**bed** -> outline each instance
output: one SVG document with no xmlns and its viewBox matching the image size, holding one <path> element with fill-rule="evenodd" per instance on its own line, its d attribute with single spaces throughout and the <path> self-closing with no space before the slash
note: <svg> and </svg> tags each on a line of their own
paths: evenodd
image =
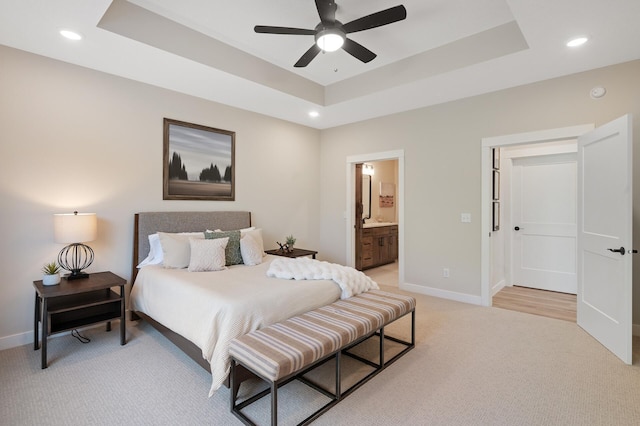
<svg viewBox="0 0 640 426">
<path fill-rule="evenodd" d="M 251 228 L 251 216 L 249 212 L 148 212 L 135 214 L 132 283 L 130 306 L 133 314 L 146 320 L 179 347 L 200 365 L 212 373 L 210 396 L 222 385 L 226 384 L 230 366 L 228 346 L 232 339 L 246 333 L 333 302 L 340 298 L 340 289 L 333 280 L 317 280 L 301 281 L 271 278 L 267 277 L 266 271 L 277 256 L 265 255 L 261 263 L 253 266 L 241 265 L 229 266 L 222 270 L 207 272 L 191 272 L 187 269 L 170 269 L 157 264 L 136 268 L 148 256 L 150 249 L 149 234 L 163 233 L 202 232 L 206 230 L 230 231 Z"/>
</svg>

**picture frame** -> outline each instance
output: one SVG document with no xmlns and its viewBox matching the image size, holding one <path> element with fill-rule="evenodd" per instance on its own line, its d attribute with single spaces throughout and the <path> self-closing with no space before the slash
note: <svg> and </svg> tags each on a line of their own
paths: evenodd
<svg viewBox="0 0 640 426">
<path fill-rule="evenodd" d="M 499 231 L 500 229 L 500 203 L 499 201 L 495 201 L 491 204 L 493 204 L 492 209 L 492 217 L 493 231 Z"/>
<path fill-rule="evenodd" d="M 493 167 L 491 167 L 495 170 L 499 170 L 500 168 L 500 148 L 494 148 L 492 149 L 493 159 Z"/>
<path fill-rule="evenodd" d="M 163 200 L 202 200 L 235 201 L 235 132 L 177 120 L 164 118 L 163 127 Z"/>
<path fill-rule="evenodd" d="M 493 170 L 493 184 L 492 195 L 492 199 L 498 201 L 500 198 L 500 172 L 496 170 Z"/>
</svg>

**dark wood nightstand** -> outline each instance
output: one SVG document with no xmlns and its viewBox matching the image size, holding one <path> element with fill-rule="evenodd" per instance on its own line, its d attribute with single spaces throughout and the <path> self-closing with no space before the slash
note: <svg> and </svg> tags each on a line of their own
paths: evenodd
<svg viewBox="0 0 640 426">
<path fill-rule="evenodd" d="M 289 252 L 286 252 L 279 249 L 266 250 L 265 252 L 268 254 L 287 257 L 292 258 L 307 256 L 312 256 L 313 259 L 317 259 L 316 258 L 317 251 L 308 250 L 304 249 L 294 248 Z"/>
<path fill-rule="evenodd" d="M 33 282 L 35 291 L 34 328 L 34 350 L 38 350 L 41 342 L 42 349 L 41 356 L 41 369 L 47 368 L 47 337 L 54 334 L 97 323 L 107 322 L 107 331 L 111 331 L 111 320 L 120 318 L 120 344 L 124 345 L 126 341 L 125 302 L 124 287 L 126 280 L 110 272 L 91 273 L 88 278 L 73 280 L 62 279 L 58 285 L 44 286 L 41 280 Z M 119 294 L 111 290 L 111 287 L 120 287 Z M 41 337 L 39 340 L 38 333 L 39 323 L 41 323 Z"/>
</svg>

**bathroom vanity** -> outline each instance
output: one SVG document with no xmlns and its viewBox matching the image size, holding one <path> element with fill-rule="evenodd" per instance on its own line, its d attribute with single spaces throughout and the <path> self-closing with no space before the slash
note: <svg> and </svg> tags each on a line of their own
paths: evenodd
<svg viewBox="0 0 640 426">
<path fill-rule="evenodd" d="M 366 269 L 375 267 L 394 262 L 398 257 L 398 225 L 395 223 L 367 223 L 363 225 L 362 234 L 360 245 L 361 265 L 362 269 Z"/>
</svg>

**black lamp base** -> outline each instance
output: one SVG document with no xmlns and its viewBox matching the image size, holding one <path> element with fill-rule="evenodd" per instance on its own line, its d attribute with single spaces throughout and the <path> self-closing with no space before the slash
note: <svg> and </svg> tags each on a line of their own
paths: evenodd
<svg viewBox="0 0 640 426">
<path fill-rule="evenodd" d="M 84 272 L 78 271 L 73 271 L 68 275 L 66 277 L 67 280 L 72 280 L 88 278 L 89 276 L 89 274 Z"/>
<path fill-rule="evenodd" d="M 68 280 L 72 280 L 88 278 L 89 274 L 81 271 L 87 268 L 92 264 L 94 257 L 94 252 L 90 247 L 80 243 L 75 243 L 67 246 L 61 250 L 58 256 L 58 264 L 64 269 L 71 273 L 65 277 Z"/>
</svg>

